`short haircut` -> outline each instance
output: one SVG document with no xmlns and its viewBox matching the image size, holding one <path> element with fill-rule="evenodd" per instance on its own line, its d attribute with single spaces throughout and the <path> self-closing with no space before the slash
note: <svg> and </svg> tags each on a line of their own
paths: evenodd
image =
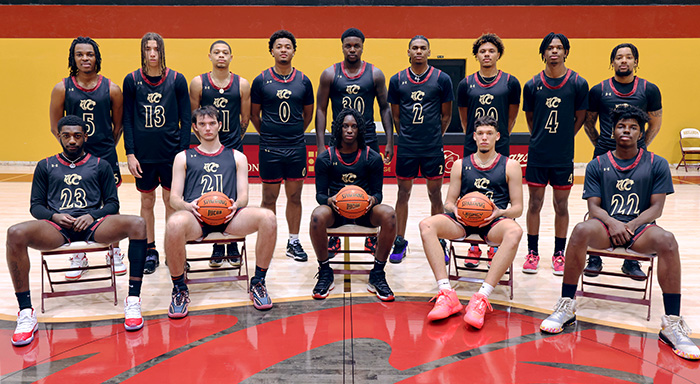
<svg viewBox="0 0 700 384">
<path fill-rule="evenodd" d="M 342 126 L 345 119 L 348 115 L 352 115 L 357 123 L 358 128 L 357 141 L 359 150 L 366 146 L 365 137 L 366 130 L 364 118 L 360 112 L 351 108 L 346 108 L 340 111 L 337 116 L 333 121 L 331 125 L 332 129 L 331 136 L 331 146 L 338 147 L 342 142 Z"/>
<path fill-rule="evenodd" d="M 272 34 L 269 40 L 269 41 L 268 45 L 270 53 L 272 51 L 274 44 L 277 39 L 285 38 L 290 40 L 292 43 L 293 49 L 296 50 L 297 46 L 296 44 L 296 40 L 294 36 L 290 31 L 284 30 L 278 30 Z"/>
<path fill-rule="evenodd" d="M 622 120 L 628 119 L 632 119 L 636 120 L 639 125 L 642 133 L 644 132 L 646 123 L 649 121 L 649 117 L 647 113 L 635 106 L 625 103 L 617 106 L 611 111 L 611 115 L 613 123 L 613 128 Z"/>
<path fill-rule="evenodd" d="M 210 52 L 212 51 L 214 46 L 217 44 L 223 44 L 227 46 L 230 52 L 232 51 L 231 47 L 226 41 L 222 40 L 218 40 L 214 42 L 213 42 L 210 47 Z"/>
<path fill-rule="evenodd" d="M 341 42 L 343 42 L 345 38 L 350 37 L 359 37 L 364 44 L 365 38 L 364 34 L 358 29 L 356 28 L 348 28 L 341 36 Z"/>
<path fill-rule="evenodd" d="M 75 60 L 75 48 L 77 44 L 88 44 L 92 46 L 95 54 L 95 72 L 99 73 L 101 69 L 101 63 L 102 59 L 98 43 L 92 39 L 93 38 L 80 36 L 73 40 L 69 49 L 69 62 L 68 66 L 70 70 L 70 76 L 72 77 L 77 75 L 79 71 L 77 63 Z"/>
<path fill-rule="evenodd" d="M 475 131 L 477 127 L 484 126 L 489 126 L 493 127 L 497 132 L 498 130 L 498 124 L 497 119 L 489 115 L 484 115 L 479 117 L 475 120 L 474 127 Z"/>
<path fill-rule="evenodd" d="M 197 117 L 203 117 L 208 116 L 214 118 L 217 122 L 221 122 L 220 116 L 220 112 L 214 106 L 210 105 L 206 105 L 196 109 L 192 113 L 192 117 L 191 119 L 193 124 L 197 125 Z"/>
<path fill-rule="evenodd" d="M 630 43 L 623 43 L 614 47 L 611 53 L 610 60 L 610 64 L 612 65 L 619 49 L 624 48 L 630 48 L 632 52 L 633 56 L 638 63 L 639 59 L 639 54 L 638 50 L 636 46 Z"/>
<path fill-rule="evenodd" d="M 423 35 L 415 35 L 409 42 L 408 47 L 410 48 L 413 41 L 418 40 L 425 40 L 428 46 L 429 47 L 430 47 L 430 43 L 428 39 L 428 38 Z"/>
<path fill-rule="evenodd" d="M 497 49 L 501 58 L 504 53 L 504 46 L 502 41 L 498 35 L 491 33 L 482 34 L 473 44 L 472 51 L 474 56 L 477 56 L 479 49 L 483 44 L 490 43 L 494 45 Z"/>
<path fill-rule="evenodd" d="M 548 47 L 555 38 L 560 40 L 563 46 L 564 50 L 568 52 L 570 49 L 570 44 L 568 39 L 564 34 L 551 32 L 545 36 L 542 41 L 539 48 L 539 52 L 541 55 L 543 61 L 545 60 L 544 55 Z"/>
<path fill-rule="evenodd" d="M 158 47 L 159 57 L 160 63 L 161 75 L 165 74 L 166 64 L 165 57 L 165 53 L 164 42 L 162 36 L 154 32 L 148 32 L 141 38 L 141 55 L 142 69 L 145 75 L 147 71 L 148 63 L 148 58 L 146 54 L 146 48 L 148 41 L 152 40 L 156 41 Z"/>
<path fill-rule="evenodd" d="M 60 134 L 62 127 L 67 126 L 81 126 L 83 133 L 87 133 L 87 125 L 82 118 L 75 115 L 66 115 L 59 120 L 57 126 L 57 130 Z"/>
</svg>

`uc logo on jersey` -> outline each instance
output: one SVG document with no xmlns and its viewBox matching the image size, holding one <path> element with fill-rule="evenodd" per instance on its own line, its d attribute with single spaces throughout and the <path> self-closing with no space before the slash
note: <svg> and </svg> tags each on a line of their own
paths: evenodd
<svg viewBox="0 0 700 384">
<path fill-rule="evenodd" d="M 64 175 L 64 182 L 68 185 L 78 185 L 80 180 L 82 179 L 82 176 L 78 174 L 67 174 L 69 175 Z"/>
<path fill-rule="evenodd" d="M 484 94 L 479 96 L 479 103 L 483 105 L 490 105 L 492 101 L 494 98 L 494 96 L 490 94 Z"/>
<path fill-rule="evenodd" d="M 205 163 L 203 169 L 207 172 L 214 173 L 212 172 L 217 172 L 218 168 L 219 168 L 219 164 L 214 162 L 210 162 L 212 163 Z"/>
<path fill-rule="evenodd" d="M 162 98 L 162 96 L 160 93 L 154 92 L 156 93 L 151 93 L 147 95 L 147 101 L 150 103 L 159 103 Z"/>
<path fill-rule="evenodd" d="M 547 98 L 547 99 L 545 103 L 548 108 L 558 108 L 559 104 L 561 103 L 561 99 L 557 97 L 556 97 Z"/>
<path fill-rule="evenodd" d="M 346 184 L 353 184 L 357 178 L 356 174 L 352 173 L 342 174 L 342 182 Z"/>
<path fill-rule="evenodd" d="M 292 93 L 291 91 L 287 89 L 282 89 L 284 90 L 278 90 L 276 94 L 276 96 L 280 99 L 289 99 Z"/>
<path fill-rule="evenodd" d="M 634 185 L 634 180 L 632 180 L 628 178 L 628 179 L 617 180 L 616 187 L 619 191 L 627 191 L 631 190 L 633 183 Z"/>
<path fill-rule="evenodd" d="M 486 178 L 479 178 L 474 181 L 474 186 L 478 189 L 486 189 L 490 183 L 490 180 Z"/>
<path fill-rule="evenodd" d="M 361 89 L 359 85 L 348 85 L 346 88 L 346 93 L 349 94 L 358 94 L 360 90 Z"/>
<path fill-rule="evenodd" d="M 96 103 L 94 100 L 88 99 L 82 99 L 84 100 L 80 100 L 80 108 L 83 110 L 88 110 L 92 111 L 93 110 Z"/>
<path fill-rule="evenodd" d="M 229 100 L 224 97 L 214 98 L 213 105 L 217 108 L 225 108 L 227 104 L 228 101 Z"/>
<path fill-rule="evenodd" d="M 418 90 L 420 91 L 413 91 L 411 94 L 411 99 L 414 101 L 422 101 L 425 95 L 425 92 Z"/>
</svg>

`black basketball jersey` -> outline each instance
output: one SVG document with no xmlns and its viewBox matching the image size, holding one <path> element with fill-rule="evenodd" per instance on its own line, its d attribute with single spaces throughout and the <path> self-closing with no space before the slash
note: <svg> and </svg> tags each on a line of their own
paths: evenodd
<svg viewBox="0 0 700 384">
<path fill-rule="evenodd" d="M 600 109 L 597 111 L 599 115 L 600 135 L 597 142 L 599 146 L 608 150 L 614 150 L 616 147 L 616 141 L 612 138 L 613 126 L 611 111 L 617 106 L 623 104 L 627 104 L 639 107 L 642 111 L 647 111 L 647 99 L 646 92 L 647 80 L 635 77 L 632 90 L 628 93 L 621 93 L 615 87 L 612 78 L 600 83 L 601 87 L 601 97 L 599 103 Z M 645 135 L 643 131 L 638 142 L 638 148 L 646 148 L 644 139 Z"/>
<path fill-rule="evenodd" d="M 460 197 L 472 192 L 479 192 L 487 196 L 499 209 L 506 209 L 510 201 L 508 183 L 506 177 L 506 165 L 509 158 L 500 154 L 488 168 L 479 168 L 473 154 L 467 158 L 463 159 L 461 181 Z"/>
<path fill-rule="evenodd" d="M 239 76 L 231 73 L 229 84 L 224 88 L 220 88 L 215 85 L 211 79 L 211 73 L 201 74 L 202 88 L 200 106 L 212 105 L 219 110 L 222 126 L 219 132 L 219 140 L 224 146 L 242 151 L 242 143 L 240 119 L 241 100 L 240 95 L 240 83 Z"/>
<path fill-rule="evenodd" d="M 372 195 L 378 191 L 371 191 L 370 184 L 370 179 L 373 175 L 369 166 L 369 146 L 357 151 L 355 158 L 349 162 L 345 161 L 336 147 L 332 146 L 327 149 L 331 165 L 329 169 L 329 182 L 328 195 L 333 196 L 344 187 L 348 185 L 355 185 L 360 187 L 368 193 L 368 195 Z"/>
<path fill-rule="evenodd" d="M 135 146 L 135 156 L 143 163 L 156 163 L 171 162 L 180 148 L 180 137 L 181 131 L 180 127 L 178 103 L 175 88 L 176 71 L 166 68 L 165 74 L 158 83 L 151 83 L 140 69 L 131 73 L 130 75 L 135 85 L 134 130 L 133 134 Z"/>
<path fill-rule="evenodd" d="M 97 85 L 92 89 L 82 88 L 72 76 L 64 79 L 65 94 L 64 109 L 66 115 L 75 115 L 81 117 L 86 123 L 88 127 L 87 133 L 89 137 L 85 144 L 85 151 L 99 157 L 105 158 L 112 154 L 116 157 L 115 143 L 113 133 L 113 127 L 111 113 L 110 80 L 99 74 Z"/>
<path fill-rule="evenodd" d="M 496 143 L 496 151 L 507 156 L 509 153 L 509 132 L 508 128 L 509 110 L 509 91 L 508 82 L 511 75 L 499 70 L 498 74 L 494 80 L 487 84 L 481 81 L 476 73 L 465 78 L 460 82 L 466 83 L 466 104 L 468 111 L 464 150 L 465 155 L 477 152 L 477 145 L 473 138 L 474 128 L 474 124 L 477 118 L 486 115 L 494 117 L 498 123 L 498 132 L 500 132 L 500 138 Z"/>
<path fill-rule="evenodd" d="M 196 147 L 185 150 L 186 162 L 186 174 L 183 195 L 183 199 L 187 202 L 191 202 L 206 193 L 214 191 L 224 193 L 231 199 L 235 201 L 237 198 L 237 182 L 236 177 L 237 171 L 235 159 L 235 150 L 222 146 L 215 154 L 208 154 L 201 151 Z"/>
<path fill-rule="evenodd" d="M 623 222 L 629 222 L 650 207 L 651 198 L 652 194 L 669 194 L 674 192 L 669 166 L 665 159 L 643 149 L 639 149 L 638 155 L 633 159 L 625 162 L 612 156 L 612 152 L 608 152 L 593 159 L 587 166 L 584 184 L 583 198 L 597 197 L 601 198 L 601 207 L 612 217 Z"/>
<path fill-rule="evenodd" d="M 364 61 L 359 73 L 354 76 L 349 76 L 346 72 L 344 66 L 344 62 L 334 64 L 334 77 L 330 89 L 329 96 L 332 108 L 333 119 L 335 119 L 342 109 L 351 108 L 360 112 L 364 118 L 366 131 L 365 140 L 367 144 L 373 143 L 377 141 L 376 130 L 376 126 L 374 122 L 374 102 L 376 97 L 376 93 L 373 75 L 373 65 Z"/>
<path fill-rule="evenodd" d="M 111 167 L 104 161 L 94 155 L 88 154 L 73 166 L 58 155 L 46 158 L 46 165 L 48 173 L 48 181 L 46 193 L 47 198 L 46 202 L 50 210 L 57 213 L 66 214 L 76 218 L 102 207 L 108 196 L 102 196 L 100 169 L 106 167 L 107 178 L 113 186 L 113 176 Z M 116 199 L 116 185 L 113 190 L 114 194 L 113 198 Z"/>
</svg>

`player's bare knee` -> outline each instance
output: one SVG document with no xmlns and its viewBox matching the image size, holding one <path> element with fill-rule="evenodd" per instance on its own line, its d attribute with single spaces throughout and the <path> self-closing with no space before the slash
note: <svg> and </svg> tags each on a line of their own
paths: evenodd
<svg viewBox="0 0 700 384">
<path fill-rule="evenodd" d="M 26 247 L 29 241 L 28 236 L 29 231 L 21 224 L 16 224 L 7 229 L 7 233 L 6 242 L 7 248 Z"/>
<path fill-rule="evenodd" d="M 397 195 L 397 202 L 406 203 L 407 203 L 411 195 L 411 189 L 407 188 L 399 188 Z"/>
<path fill-rule="evenodd" d="M 276 232 L 277 228 L 277 220 L 275 214 L 271 211 L 267 209 L 262 210 L 261 218 L 259 221 L 259 230 L 266 232 Z"/>
<path fill-rule="evenodd" d="M 419 228 L 421 235 L 422 239 L 429 239 L 427 238 L 437 237 L 437 235 L 436 230 L 431 221 L 430 218 L 427 218 L 422 220 L 419 224 Z"/>
<path fill-rule="evenodd" d="M 667 231 L 663 231 L 659 236 L 655 238 L 656 247 L 656 251 L 659 256 L 664 256 L 666 255 L 671 256 L 678 255 L 678 244 L 673 233 Z"/>
<path fill-rule="evenodd" d="M 561 216 L 568 215 L 568 200 L 559 200 L 555 199 L 553 202 L 554 210 L 556 215 Z"/>
<path fill-rule="evenodd" d="M 542 208 L 543 202 L 543 198 L 536 197 L 534 196 L 530 196 L 528 203 L 528 212 L 539 213 Z"/>
<path fill-rule="evenodd" d="M 142 193 L 141 196 L 141 208 L 144 209 L 153 209 L 155 205 L 156 198 L 154 193 Z"/>
<path fill-rule="evenodd" d="M 139 216 L 130 216 L 129 227 L 129 232 L 130 230 L 129 237 L 131 239 L 145 239 L 147 235 L 146 220 Z"/>
</svg>

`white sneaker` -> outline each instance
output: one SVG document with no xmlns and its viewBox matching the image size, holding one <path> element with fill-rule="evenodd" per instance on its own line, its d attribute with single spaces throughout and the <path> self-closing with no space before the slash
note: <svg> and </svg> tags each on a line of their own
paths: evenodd
<svg viewBox="0 0 700 384">
<path fill-rule="evenodd" d="M 144 325 L 144 321 L 141 314 L 141 302 L 140 297 L 134 296 L 128 296 L 125 300 L 125 317 L 124 326 L 127 331 L 133 331 L 141 329 Z"/>
<path fill-rule="evenodd" d="M 38 328 L 38 325 L 35 313 L 33 308 L 27 308 L 18 312 L 17 325 L 12 337 L 11 341 L 14 346 L 22 346 L 31 343 L 34 339 L 34 335 Z"/>
<path fill-rule="evenodd" d="M 65 280 L 78 280 L 85 273 L 87 273 L 87 270 L 80 270 L 76 268 L 88 267 L 88 260 L 85 253 L 75 253 L 70 258 L 70 268 L 75 268 L 75 270 L 69 271 L 65 273 Z"/>
<path fill-rule="evenodd" d="M 557 303 L 552 314 L 547 319 L 543 320 L 540 326 L 540 330 L 547 333 L 559 333 L 563 331 L 564 326 L 575 324 L 576 319 L 575 312 L 576 300 L 562 296 Z"/>
<path fill-rule="evenodd" d="M 691 360 L 696 360 L 700 359 L 700 350 L 687 335 L 693 332 L 692 331 L 681 316 L 667 315 L 663 315 L 662 318 L 661 330 L 659 333 L 659 340 L 670 346 L 675 354 L 683 358 Z"/>
<path fill-rule="evenodd" d="M 124 255 L 119 248 L 114 248 L 113 252 L 114 265 L 115 275 L 119 275 L 118 276 L 126 274 L 127 268 L 123 262 Z M 109 264 L 109 254 L 106 257 L 106 263 Z"/>
</svg>

